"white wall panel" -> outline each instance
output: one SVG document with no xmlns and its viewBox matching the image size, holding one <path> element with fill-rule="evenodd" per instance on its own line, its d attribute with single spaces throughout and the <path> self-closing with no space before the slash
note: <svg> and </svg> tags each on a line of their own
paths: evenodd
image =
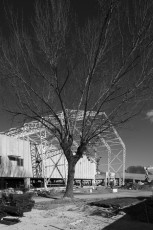
<svg viewBox="0 0 153 230">
<path fill-rule="evenodd" d="M 46 166 L 46 174 L 48 179 L 52 173 L 51 179 L 52 178 L 61 178 L 61 176 L 57 168 L 58 167 L 64 179 L 65 177 L 65 171 L 67 175 L 68 170 L 67 161 L 64 155 L 63 154 L 60 160 L 59 159 L 60 158 L 60 154 L 56 156 L 51 157 L 53 158 L 51 159 L 47 159 L 45 164 Z M 84 157 L 82 158 L 77 162 L 75 170 L 75 178 L 78 179 L 94 179 L 96 174 L 96 164 L 93 162 L 88 160 L 86 156 L 82 156 Z M 54 164 L 55 162 L 57 165 L 56 169 Z M 59 162 L 57 163 L 57 161 L 59 160 Z M 52 162 L 54 161 L 54 163 Z M 53 170 L 54 168 L 54 172 Z"/>
<path fill-rule="evenodd" d="M 11 137 L 4 135 L 0 135 L 0 154 L 2 161 L 2 162 L 0 166 L 0 177 L 32 177 L 32 168 L 30 150 L 30 143 L 27 141 L 17 139 L 13 137 Z M 23 160 L 23 166 L 19 166 L 17 165 L 17 161 L 13 161 L 9 159 L 9 157 L 10 155 L 22 158 Z"/>
<path fill-rule="evenodd" d="M 2 164 L 0 166 L 0 177 L 33 177 L 32 170 L 31 158 L 30 147 L 30 143 L 27 141 L 22 140 L 4 135 L 0 135 L 0 155 L 2 160 Z M 60 172 L 62 175 L 64 179 L 66 174 L 67 176 L 68 168 L 67 161 L 64 155 L 63 154 L 61 158 L 61 151 L 60 154 L 56 155 L 51 158 L 46 159 L 45 164 L 45 170 L 47 178 L 49 178 L 51 174 L 52 173 L 51 179 L 52 178 L 61 178 Z M 94 179 L 96 172 L 96 165 L 90 161 L 89 162 L 87 158 L 88 157 L 84 156 L 77 162 L 75 170 L 75 178 L 80 179 Z M 22 167 L 17 165 L 17 161 L 13 161 L 9 159 L 10 155 L 22 158 L 24 163 Z M 55 167 L 55 164 L 57 164 L 57 167 Z"/>
</svg>

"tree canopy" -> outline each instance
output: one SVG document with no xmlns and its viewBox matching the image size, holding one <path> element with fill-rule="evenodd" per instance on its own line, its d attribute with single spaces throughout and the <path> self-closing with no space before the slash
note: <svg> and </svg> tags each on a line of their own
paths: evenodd
<svg viewBox="0 0 153 230">
<path fill-rule="evenodd" d="M 127 173 L 131 173 L 144 174 L 146 173 L 143 166 L 129 166 L 126 170 Z M 147 172 L 151 175 L 153 174 L 151 172 Z"/>
<path fill-rule="evenodd" d="M 2 34 L 0 42 L 0 68 L 1 80 L 9 90 L 13 103 L 9 105 L 7 109 L 15 118 L 20 117 L 21 121 L 30 120 L 36 120 L 42 123 L 57 138 L 69 164 L 68 175 L 68 183 L 66 193 L 67 196 L 72 196 L 72 192 L 75 166 L 80 157 L 87 152 L 87 148 L 90 142 L 101 135 L 105 138 L 106 132 L 112 126 L 117 127 L 122 125 L 143 110 L 146 102 L 152 98 L 152 83 L 153 64 L 152 60 L 153 50 L 153 26 L 152 21 L 153 17 L 152 13 L 153 5 L 152 1 L 142 0 L 136 1 L 98 0 L 99 12 L 93 17 L 86 19 L 84 24 L 79 24 L 75 19 L 74 15 L 71 11 L 71 1 L 59 0 L 48 0 L 44 1 L 36 1 L 34 17 L 30 27 L 27 28 L 26 24 L 17 22 L 11 13 L 10 22 L 10 35 L 7 40 Z M 81 129 L 77 148 L 75 154 L 72 149 L 75 138 L 76 123 L 80 110 L 83 112 L 81 123 Z M 72 121 L 70 110 L 76 110 Z M 107 113 L 107 119 L 103 119 L 103 112 Z M 58 115 L 60 110 L 63 116 L 62 120 Z M 45 118 L 50 115 L 52 116 L 53 120 Z M 6 93 L 3 89 L 3 98 Z M 98 118 L 100 122 L 97 123 Z"/>
</svg>

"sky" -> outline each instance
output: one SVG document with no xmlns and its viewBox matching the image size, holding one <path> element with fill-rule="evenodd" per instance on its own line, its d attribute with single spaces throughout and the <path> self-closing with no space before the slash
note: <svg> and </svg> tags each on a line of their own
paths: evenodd
<svg viewBox="0 0 153 230">
<path fill-rule="evenodd" d="M 149 116 L 148 118 L 145 114 L 140 118 L 136 118 L 128 124 L 126 129 L 123 129 L 119 131 L 120 135 L 126 146 L 126 150 L 127 154 L 126 159 L 126 168 L 129 166 L 139 166 L 137 165 L 146 166 L 153 166 L 153 123 L 151 123 Z"/>
<path fill-rule="evenodd" d="M 145 166 L 153 165 L 153 102 L 151 101 L 147 109 L 143 112 L 141 116 L 139 116 L 128 123 L 126 127 L 118 131 L 126 147 L 126 168 L 129 166 L 136 166 L 140 165 Z M 96 12 L 96 7 L 94 1 L 82 0 L 84 1 L 78 0 L 73 0 L 74 7 L 76 10 L 81 20 L 91 14 L 92 11 Z M 18 9 L 23 11 L 26 16 L 32 15 L 32 8 L 31 1 L 25 0 L 27 1 L 19 0 L 11 0 L 7 1 L 9 5 L 12 5 Z M 1 110 L 0 113 L 0 131 L 3 131 L 13 127 L 12 119 L 10 115 Z M 4 12 L 2 12 L 2 8 L 0 6 L 1 10 L 1 17 L 2 19 L 0 24 L 4 29 L 5 17 Z M 1 6 L 4 0 L 0 0 L 0 4 Z"/>
</svg>

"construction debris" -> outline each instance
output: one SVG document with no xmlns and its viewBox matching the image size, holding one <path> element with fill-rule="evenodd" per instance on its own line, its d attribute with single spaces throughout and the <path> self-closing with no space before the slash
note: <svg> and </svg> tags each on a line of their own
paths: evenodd
<svg viewBox="0 0 153 230">
<path fill-rule="evenodd" d="M 34 206 L 34 202 L 32 199 L 33 194 L 31 193 L 25 193 L 21 194 L 17 193 L 13 193 L 13 191 L 9 190 L 4 190 L 3 192 L 2 190 L 0 201 L 0 221 L 2 224 L 2 220 L 4 222 L 8 221 L 7 222 L 11 220 L 9 218 L 9 220 L 3 217 L 9 216 L 7 215 L 13 216 L 22 217 L 24 212 L 31 211 L 32 207 Z M 12 218 L 11 221 L 12 223 Z M 15 220 L 14 218 L 13 221 Z"/>
<path fill-rule="evenodd" d="M 96 216 L 101 216 L 106 218 L 110 218 L 110 217 L 118 215 L 120 212 L 120 208 L 119 206 L 111 205 L 106 205 L 104 204 L 100 206 L 98 206 L 94 204 L 88 204 L 84 205 L 84 206 L 80 208 L 80 211 L 86 212 L 88 215 L 93 216 L 98 215 Z"/>
<path fill-rule="evenodd" d="M 70 226 L 74 227 L 79 224 L 83 222 L 83 220 L 76 220 L 76 221 L 69 224 Z"/>
<path fill-rule="evenodd" d="M 19 207 L 7 205 L 0 205 L 0 208 L 2 212 L 8 215 L 9 213 L 9 215 L 22 217 L 23 216 L 23 212 Z"/>
<path fill-rule="evenodd" d="M 122 188 L 121 189 L 136 190 L 137 190 L 152 191 L 153 183 L 153 182 L 152 180 L 149 184 L 148 182 L 142 183 L 143 182 L 139 183 L 141 182 L 135 183 L 137 182 L 133 183 L 134 182 L 125 183 L 125 185 L 120 187 Z"/>
<path fill-rule="evenodd" d="M 133 219 L 148 223 L 153 223 L 153 197 L 147 198 L 142 198 L 144 197 L 140 198 L 136 201 L 134 201 L 134 203 L 129 202 L 129 204 L 123 201 L 127 198 L 122 198 L 107 200 L 91 202 L 84 206 L 84 209 L 81 210 L 84 211 L 88 212 L 89 215 L 100 215 L 104 217 L 109 218 L 116 215 L 121 214 L 127 214 Z M 117 203 L 118 201 L 118 205 Z"/>
<path fill-rule="evenodd" d="M 57 192 L 58 191 L 54 189 L 48 190 L 44 190 L 46 189 L 42 190 L 39 190 L 37 191 L 37 195 L 43 197 L 55 199 L 58 199 L 62 196 L 59 196 L 60 192 L 59 191 Z"/>
</svg>

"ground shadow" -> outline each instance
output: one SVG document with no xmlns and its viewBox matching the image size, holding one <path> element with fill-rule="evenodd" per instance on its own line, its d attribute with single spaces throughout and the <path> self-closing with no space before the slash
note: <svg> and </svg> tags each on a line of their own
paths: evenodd
<svg viewBox="0 0 153 230">
<path fill-rule="evenodd" d="M 130 215 L 131 218 L 135 220 L 139 220 L 139 221 L 147 223 L 151 223 L 153 224 L 153 201 L 152 197 L 145 198 L 141 197 L 138 198 L 140 201 L 133 205 L 123 208 L 123 210 L 126 214 Z M 153 229 L 153 225 L 152 224 L 152 227 Z"/>
<path fill-rule="evenodd" d="M 132 197 L 122 198 L 115 198 L 107 200 L 102 200 L 88 203 L 88 205 L 101 207 L 105 209 L 106 208 L 112 210 L 112 215 L 114 207 L 117 211 L 113 213 L 116 214 L 121 212 L 121 211 L 125 213 L 125 215 L 108 226 L 103 229 L 105 229 L 109 230 L 114 229 L 120 230 L 124 228 L 124 230 L 139 229 L 139 230 L 146 229 L 153 229 L 153 201 L 152 197 L 144 197 L 140 196 L 142 197 L 130 198 Z"/>
<path fill-rule="evenodd" d="M 127 230 L 152 230 L 153 228 L 153 224 L 150 224 L 138 221 L 139 220 L 133 220 L 127 213 L 126 215 L 117 220 L 111 224 L 103 228 L 103 230 L 124 230 L 122 229 Z"/>
<path fill-rule="evenodd" d="M 21 221 L 17 218 L 13 220 L 14 219 L 10 220 L 6 220 L 2 218 L 4 217 L 1 217 L 0 220 L 0 226 L 1 224 L 4 225 L 13 225 L 18 223 L 21 222 Z"/>
</svg>

